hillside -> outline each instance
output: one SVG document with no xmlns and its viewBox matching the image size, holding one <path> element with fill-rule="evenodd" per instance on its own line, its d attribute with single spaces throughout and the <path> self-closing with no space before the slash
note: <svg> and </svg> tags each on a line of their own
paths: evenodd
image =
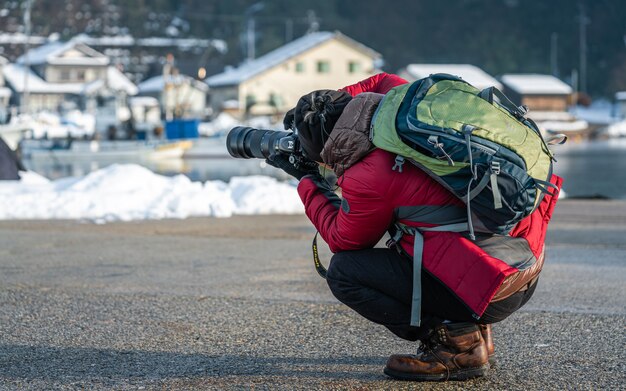
<svg viewBox="0 0 626 391">
<path fill-rule="evenodd" d="M 257 54 L 262 54 L 313 28 L 324 30 L 338 30 L 382 53 L 386 61 L 384 70 L 392 72 L 411 62 L 435 62 L 472 63 L 495 75 L 511 72 L 552 72 L 551 46 L 555 48 L 556 72 L 567 82 L 573 69 L 580 69 L 580 26 L 581 14 L 585 15 L 587 58 L 587 91 L 594 95 L 607 95 L 626 88 L 626 2 L 619 0 L 553 0 L 549 1 L 535 0 L 397 0 L 393 2 L 324 0 L 313 2 L 300 2 L 284 0 L 266 1 L 263 7 L 255 13 Z M 33 34 L 46 35 L 57 32 L 66 37 L 85 32 L 95 35 L 174 36 L 224 39 L 230 46 L 226 55 L 215 55 L 210 59 L 213 71 L 224 65 L 236 64 L 244 58 L 243 32 L 246 26 L 245 10 L 257 2 L 243 0 L 36 0 L 33 12 Z M 0 30 L 7 32 L 19 31 L 21 23 L 20 1 L 5 1 L 0 14 Z"/>
</svg>

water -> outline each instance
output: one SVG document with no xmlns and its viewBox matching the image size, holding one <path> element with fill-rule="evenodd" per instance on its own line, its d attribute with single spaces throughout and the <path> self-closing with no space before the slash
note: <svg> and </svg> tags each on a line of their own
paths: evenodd
<svg viewBox="0 0 626 391">
<path fill-rule="evenodd" d="M 603 197 L 619 199 L 626 199 L 626 139 L 573 144 L 553 147 L 558 161 L 555 165 L 555 173 L 564 178 L 564 189 L 570 197 Z M 126 161 L 122 163 L 133 163 L 142 165 L 159 174 L 168 175 L 185 174 L 195 181 L 218 180 L 226 181 L 233 176 L 252 175 L 266 175 L 284 179 L 286 175 L 259 159 L 235 159 L 227 158 L 172 159 L 157 161 Z M 25 160 L 26 167 L 52 179 L 69 176 L 80 176 L 118 162 L 105 160 L 93 161 L 56 162 L 52 160 L 41 160 L 35 161 Z"/>
</svg>

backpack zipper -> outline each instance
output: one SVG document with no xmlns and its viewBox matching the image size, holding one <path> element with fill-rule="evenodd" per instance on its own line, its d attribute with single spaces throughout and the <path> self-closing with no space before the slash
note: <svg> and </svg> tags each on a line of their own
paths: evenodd
<svg viewBox="0 0 626 391">
<path fill-rule="evenodd" d="M 428 143 L 432 145 L 435 149 L 435 150 L 439 149 L 445 157 L 447 159 L 448 163 L 451 166 L 455 166 L 454 162 L 450 156 L 445 150 L 443 147 L 443 143 L 439 143 L 438 138 L 438 136 L 436 136 L 432 135 L 428 137 Z"/>
<path fill-rule="evenodd" d="M 409 128 L 414 131 L 436 136 L 438 136 L 453 140 L 460 143 L 467 145 L 466 141 L 459 136 L 455 136 L 442 132 L 437 132 L 417 127 L 408 121 L 407 121 Z M 496 150 L 473 141 L 472 145 L 486 153 L 490 155 L 496 155 Z"/>
</svg>

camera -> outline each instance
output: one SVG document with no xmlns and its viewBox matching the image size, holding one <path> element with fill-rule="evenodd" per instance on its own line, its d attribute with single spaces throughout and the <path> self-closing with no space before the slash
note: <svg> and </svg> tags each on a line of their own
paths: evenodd
<svg viewBox="0 0 626 391">
<path fill-rule="evenodd" d="M 290 162 L 297 168 L 303 165 L 305 166 L 311 162 L 303 156 L 299 140 L 296 133 L 263 129 L 256 129 L 251 127 L 237 126 L 230 130 L 227 136 L 226 145 L 228 152 L 232 157 L 248 159 L 253 158 L 266 159 L 270 158 L 276 154 L 283 154 L 288 156 Z"/>
</svg>

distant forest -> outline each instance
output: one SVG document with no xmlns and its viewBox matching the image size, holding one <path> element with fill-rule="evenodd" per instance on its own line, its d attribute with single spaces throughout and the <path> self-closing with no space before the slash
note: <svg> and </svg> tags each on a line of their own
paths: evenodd
<svg viewBox="0 0 626 391">
<path fill-rule="evenodd" d="M 279 0 L 35 0 L 33 10 L 33 34 L 44 35 L 58 31 L 64 39 L 83 32 L 94 35 L 111 35 L 127 33 L 138 37 L 155 35 L 222 39 L 228 43 L 229 51 L 211 58 L 213 72 L 223 65 L 239 64 L 245 57 L 244 33 L 247 25 L 247 12 L 254 16 L 258 56 L 312 29 L 338 30 L 381 53 L 385 59 L 384 71 L 393 72 L 410 63 L 472 63 L 495 75 L 514 72 L 555 73 L 569 83 L 573 69 L 581 68 L 581 36 L 585 37 L 587 71 L 579 86 L 591 95 L 611 97 L 615 91 L 626 90 L 626 1 L 622 0 L 363 0 L 318 0 L 314 2 Z M 0 32 L 14 32 L 21 28 L 20 0 L 0 1 Z"/>
</svg>

